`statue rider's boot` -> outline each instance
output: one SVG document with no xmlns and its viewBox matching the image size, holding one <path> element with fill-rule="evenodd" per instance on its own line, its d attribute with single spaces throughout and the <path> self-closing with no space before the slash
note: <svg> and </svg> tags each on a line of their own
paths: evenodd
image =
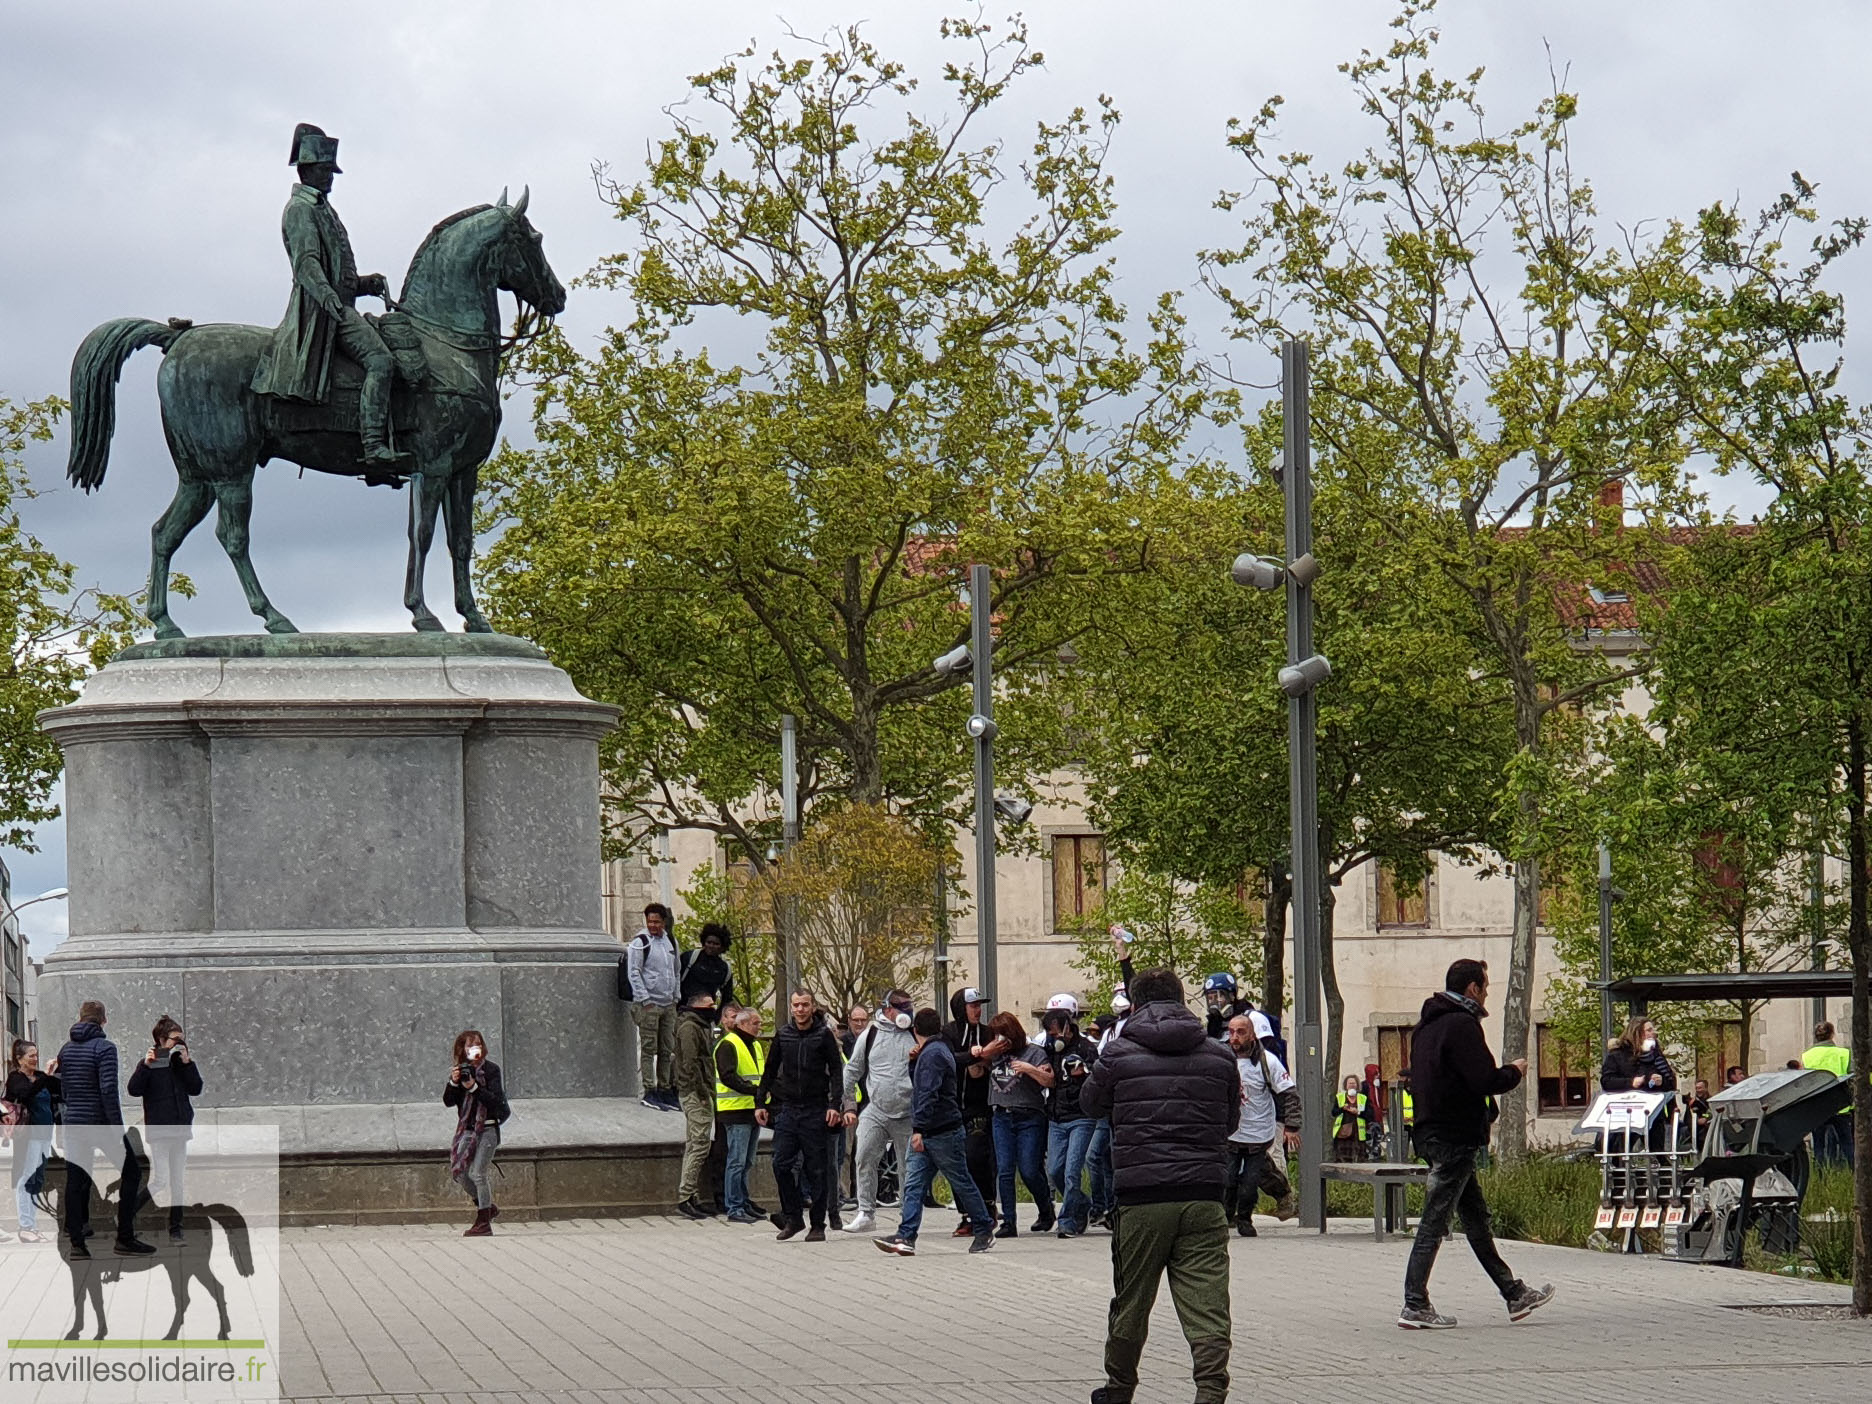
<svg viewBox="0 0 1872 1404">
<path fill-rule="evenodd" d="M 387 370 L 367 370 L 360 390 L 359 413 L 364 462 L 367 466 L 394 469 L 407 456 L 398 454 L 387 442 L 390 414 L 391 372 Z"/>
</svg>

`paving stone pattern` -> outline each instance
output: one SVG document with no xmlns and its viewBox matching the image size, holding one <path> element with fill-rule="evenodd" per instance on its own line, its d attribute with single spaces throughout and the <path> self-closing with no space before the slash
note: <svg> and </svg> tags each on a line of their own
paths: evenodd
<svg viewBox="0 0 1872 1404">
<path fill-rule="evenodd" d="M 929 1214 L 918 1257 L 898 1260 L 847 1234 L 823 1244 L 776 1243 L 770 1228 L 657 1218 L 517 1224 L 481 1241 L 440 1225 L 283 1230 L 282 1381 L 290 1398 L 340 1404 L 764 1404 L 814 1393 L 930 1402 L 991 1384 L 1006 1398 L 1082 1401 L 1097 1383 L 1109 1286 L 1109 1238 L 1100 1232 L 1072 1241 L 1025 1236 L 970 1257 L 947 1212 Z M 1235 1399 L 1568 1402 L 1591 1398 L 1861 1399 L 1872 1379 L 1872 1324 L 1727 1309 L 1846 1301 L 1845 1289 L 1718 1269 L 1519 1244 L 1503 1246 L 1521 1276 L 1558 1285 L 1554 1304 L 1514 1326 L 1459 1237 L 1445 1245 L 1432 1286 L 1437 1307 L 1463 1322 L 1454 1332 L 1403 1332 L 1394 1327 L 1408 1242 L 1371 1243 L 1368 1223 L 1347 1220 L 1325 1236 L 1270 1222 L 1257 1240 L 1232 1239 Z M 1138 1404 L 1189 1400 L 1188 1356 L 1165 1293 L 1158 1301 Z"/>
</svg>

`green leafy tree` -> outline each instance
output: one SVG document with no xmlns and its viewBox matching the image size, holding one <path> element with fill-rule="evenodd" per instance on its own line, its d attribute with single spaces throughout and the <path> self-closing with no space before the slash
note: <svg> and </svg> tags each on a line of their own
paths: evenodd
<svg viewBox="0 0 1872 1404">
<path fill-rule="evenodd" d="M 930 661 L 968 638 L 963 594 L 971 562 L 992 565 L 1004 774 L 1040 774 L 1058 760 L 1063 725 L 1045 692 L 1060 649 L 1094 627 L 1105 581 L 1148 569 L 1160 543 L 1172 540 L 1186 481 L 1173 470 L 1184 427 L 1201 398 L 1185 364 L 1180 321 L 1167 299 L 1151 315 L 1148 345 L 1135 345 L 1113 291 L 1114 196 L 1104 160 L 1118 115 L 1108 102 L 1040 124 L 1021 152 L 986 134 L 992 108 L 1040 61 L 1018 21 L 1003 36 L 967 19 L 942 26 L 956 50 L 940 105 L 852 29 L 758 62 L 751 50 L 701 76 L 636 183 L 599 178 L 631 242 L 583 280 L 628 295 L 635 312 L 589 356 L 551 336 L 532 351 L 540 448 L 499 458 L 487 524 L 503 531 L 484 565 L 490 601 L 502 627 L 538 640 L 588 694 L 620 704 L 625 716 L 603 759 L 625 846 L 656 825 L 714 830 L 763 863 L 772 823 L 751 820 L 777 787 L 779 717 L 798 715 L 803 806 L 830 798 L 958 819 L 967 774 L 966 678 L 934 672 Z"/>
<path fill-rule="evenodd" d="M 1544 800 L 1568 754 L 1557 750 L 1557 713 L 1625 683 L 1647 665 L 1601 652 L 1576 596 L 1585 586 L 1618 582 L 1639 543 L 1607 489 L 1654 516 L 1677 510 L 1682 493 L 1683 407 L 1662 355 L 1682 336 L 1683 231 L 1669 227 L 1652 242 L 1602 234 L 1589 185 L 1573 171 L 1567 133 L 1578 99 L 1555 90 L 1529 119 L 1504 127 L 1485 116 L 1478 72 L 1456 80 L 1435 72 L 1431 3 L 1403 5 L 1392 44 L 1342 66 L 1377 138 L 1335 172 L 1277 141 L 1278 97 L 1232 131 L 1231 141 L 1254 178 L 1253 190 L 1221 202 L 1245 214 L 1246 242 L 1209 258 L 1206 277 L 1232 313 L 1237 334 L 1270 350 L 1284 336 L 1309 335 L 1314 346 L 1313 434 L 1347 488 L 1395 507 L 1394 542 L 1424 576 L 1438 575 L 1463 602 L 1462 618 L 1484 672 L 1507 686 L 1516 745 L 1500 791 L 1516 899 L 1510 965 L 1501 1000 L 1506 1058 L 1528 1053 L 1540 865 L 1551 843 Z M 1498 1138 L 1510 1158 L 1526 1151 L 1525 1089 L 1506 1098 Z"/>
<path fill-rule="evenodd" d="M 137 613 L 129 598 L 75 588 L 76 569 L 47 548 L 21 523 L 20 506 L 34 497 L 21 458 L 28 442 L 49 440 L 62 404 L 49 400 L 18 405 L 0 397 L 0 624 L 7 646 L 0 654 L 0 846 L 33 850 L 32 828 L 58 816 L 50 795 L 62 765 L 59 747 L 37 727 L 37 712 L 74 701 L 82 678 L 130 642 Z"/>
<path fill-rule="evenodd" d="M 1211 971 L 1228 970 L 1249 987 L 1261 978 L 1257 950 L 1262 919 L 1235 884 L 1186 883 L 1143 868 L 1121 867 L 1108 887 L 1098 915 L 1079 926 L 1079 949 L 1071 964 L 1085 976 L 1084 1005 L 1093 1015 L 1107 1008 L 1121 980 L 1119 948 L 1108 930 L 1113 925 L 1127 929 L 1136 939 L 1122 949 L 1138 970 L 1162 967 L 1179 972 L 1192 1003 L 1200 1003 L 1200 982 Z"/>
<path fill-rule="evenodd" d="M 1846 325 L 1843 300 L 1826 283 L 1834 264 L 1862 243 L 1867 223 L 1858 218 L 1815 229 L 1803 258 L 1790 254 L 1789 240 L 1818 223 L 1813 187 L 1796 173 L 1789 192 L 1752 220 L 1732 205 L 1711 206 L 1698 219 L 1690 257 L 1700 281 L 1684 300 L 1691 332 L 1669 364 L 1695 417 L 1699 444 L 1725 472 L 1746 475 L 1774 494 L 1761 520 L 1743 529 L 1704 531 L 1656 628 L 1657 724 L 1690 754 L 1722 767 L 1722 790 L 1738 805 L 1772 818 L 1794 853 L 1808 847 L 1802 826 L 1846 861 L 1845 941 L 1853 969 L 1851 1052 L 1855 1079 L 1872 1071 L 1872 816 L 1868 816 L 1868 748 L 1872 743 L 1872 415 L 1839 390 Z M 1855 1099 L 1854 1308 L 1862 1316 L 1872 1310 L 1872 1096 Z"/>
<path fill-rule="evenodd" d="M 1263 479 L 1232 499 L 1236 530 L 1208 558 L 1137 583 L 1152 602 L 1126 611 L 1140 625 L 1131 636 L 1093 640 L 1077 673 L 1085 696 L 1074 708 L 1102 719 L 1088 731 L 1107 740 L 1089 759 L 1091 800 L 1112 841 L 1148 872 L 1234 893 L 1247 881 L 1268 894 L 1267 942 L 1258 952 L 1245 930 L 1213 969 L 1262 970 L 1264 1007 L 1283 1008 L 1279 907 L 1290 892 L 1287 702 L 1274 680 L 1286 657 L 1283 597 L 1248 593 L 1228 580 L 1221 565 L 1241 549 L 1277 556 L 1281 548 L 1282 504 L 1278 486 Z M 1423 880 L 1436 851 L 1474 862 L 1502 839 L 1498 810 L 1502 770 L 1514 748 L 1507 693 L 1461 625 L 1462 602 L 1442 576 L 1420 572 L 1410 552 L 1397 550 L 1390 521 L 1396 512 L 1344 487 L 1331 452 L 1323 458 L 1315 505 L 1317 642 L 1333 662 L 1333 679 L 1319 691 L 1318 753 L 1320 894 L 1328 1083 L 1335 1085 L 1345 1021 L 1333 943 L 1336 888 L 1370 861 L 1384 862 L 1405 883 Z M 1278 420 L 1264 415 L 1250 427 L 1249 452 L 1264 462 L 1278 438 Z"/>
</svg>

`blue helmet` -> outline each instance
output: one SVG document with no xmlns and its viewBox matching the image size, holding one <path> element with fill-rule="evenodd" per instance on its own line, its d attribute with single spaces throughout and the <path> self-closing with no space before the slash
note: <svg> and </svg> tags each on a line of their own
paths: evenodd
<svg viewBox="0 0 1872 1404">
<path fill-rule="evenodd" d="M 1236 989 L 1236 982 L 1232 974 L 1225 972 L 1217 972 L 1208 976 L 1204 982 L 1203 989 L 1205 994 L 1218 991 L 1225 992 L 1232 996 Z"/>
</svg>

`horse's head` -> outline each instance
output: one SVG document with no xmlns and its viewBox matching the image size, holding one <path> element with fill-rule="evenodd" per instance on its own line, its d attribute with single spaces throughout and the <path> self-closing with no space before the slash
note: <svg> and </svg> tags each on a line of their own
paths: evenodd
<svg viewBox="0 0 1872 1404">
<path fill-rule="evenodd" d="M 519 326 L 526 329 L 539 316 L 549 318 L 564 310 L 566 291 L 544 256 L 542 238 L 526 218 L 527 192 L 510 205 L 504 190 L 498 204 L 473 207 L 443 220 L 431 232 L 413 257 L 400 302 L 421 320 L 465 336 L 485 337 L 490 348 L 501 337 L 497 291 L 509 291 L 522 303 Z"/>
<path fill-rule="evenodd" d="M 504 213 L 510 227 L 500 249 L 500 262 L 496 271 L 497 286 L 512 293 L 523 303 L 550 317 L 558 315 L 565 308 L 566 292 L 543 253 L 543 237 L 525 216 L 531 190 L 524 186 L 519 201 L 509 205 L 505 190 L 494 208 Z"/>
</svg>

